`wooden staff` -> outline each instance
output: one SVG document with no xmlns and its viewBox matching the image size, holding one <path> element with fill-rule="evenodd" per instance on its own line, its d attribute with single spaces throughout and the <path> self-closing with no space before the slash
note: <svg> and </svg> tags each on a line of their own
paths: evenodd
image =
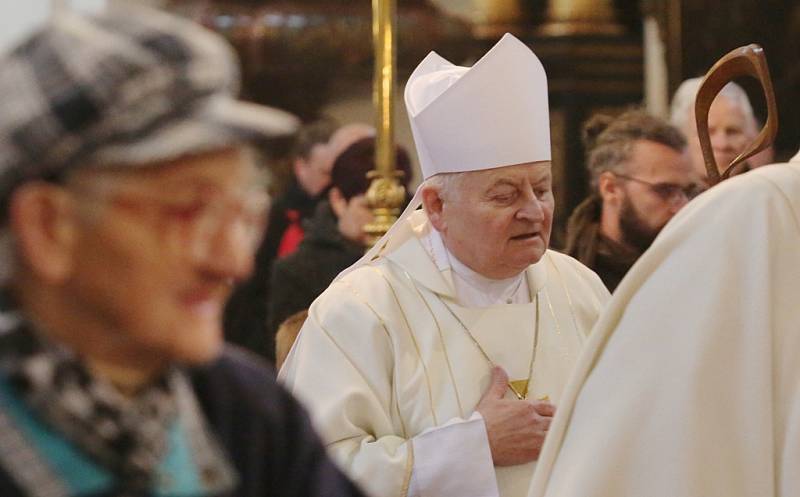
<svg viewBox="0 0 800 497">
<path fill-rule="evenodd" d="M 396 0 L 373 0 L 373 37 L 375 56 L 375 64 L 373 85 L 373 101 L 376 113 L 376 169 L 367 174 L 372 181 L 367 192 L 367 200 L 374 215 L 373 221 L 364 228 L 369 237 L 369 244 L 373 245 L 391 226 L 396 221 L 405 197 L 405 190 L 399 180 L 403 171 L 396 171 L 395 166 L 396 151 L 394 139 L 394 104 L 396 88 Z"/>
<path fill-rule="evenodd" d="M 765 55 L 763 50 L 758 44 L 751 44 L 731 51 L 714 64 L 705 77 L 698 90 L 695 105 L 695 115 L 699 139 L 710 184 L 715 184 L 729 177 L 736 166 L 757 153 L 765 149 L 774 142 L 778 126 L 777 106 Z M 725 168 L 721 176 L 713 154 L 708 125 L 708 114 L 713 100 L 727 83 L 740 76 L 751 76 L 756 78 L 761 85 L 767 103 L 768 115 L 766 123 L 754 141 Z"/>
</svg>

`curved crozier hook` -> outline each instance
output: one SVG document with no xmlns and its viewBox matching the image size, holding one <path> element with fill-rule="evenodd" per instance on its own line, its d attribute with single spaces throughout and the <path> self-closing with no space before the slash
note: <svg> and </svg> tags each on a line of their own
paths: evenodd
<svg viewBox="0 0 800 497">
<path fill-rule="evenodd" d="M 720 59 L 708 72 L 698 90 L 695 103 L 695 115 L 699 140 L 710 184 L 715 184 L 729 176 L 734 167 L 755 154 L 765 149 L 774 142 L 778 126 L 777 107 L 773 88 L 763 48 L 755 43 L 733 50 Z M 714 99 L 727 83 L 740 76 L 752 76 L 758 80 L 764 92 L 768 111 L 767 122 L 753 142 L 725 168 L 724 172 L 720 175 L 712 149 L 708 126 L 708 113 Z"/>
</svg>

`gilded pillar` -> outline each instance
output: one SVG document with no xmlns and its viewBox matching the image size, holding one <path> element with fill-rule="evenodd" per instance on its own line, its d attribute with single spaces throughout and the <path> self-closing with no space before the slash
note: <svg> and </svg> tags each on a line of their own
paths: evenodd
<svg viewBox="0 0 800 497">
<path fill-rule="evenodd" d="M 367 176 L 373 180 L 367 192 L 367 200 L 374 215 L 373 221 L 364 228 L 372 246 L 391 226 L 397 220 L 405 195 L 404 188 L 398 179 L 398 173 L 395 168 L 394 115 L 394 95 L 396 91 L 396 0 L 373 0 L 373 36 L 375 59 L 373 85 L 373 99 L 376 116 L 376 169 Z"/>
</svg>

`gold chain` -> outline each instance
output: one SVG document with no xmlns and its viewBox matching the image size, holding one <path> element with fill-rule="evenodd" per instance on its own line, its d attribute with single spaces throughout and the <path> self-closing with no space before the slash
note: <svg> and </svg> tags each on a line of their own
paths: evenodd
<svg viewBox="0 0 800 497">
<path fill-rule="evenodd" d="M 539 293 L 537 291 L 534 301 L 536 309 L 535 327 L 532 350 L 527 381 L 530 383 L 538 345 L 540 318 Z M 493 368 L 495 364 L 472 334 L 469 329 L 453 310 L 437 295 L 440 301 L 461 326 L 466 334 L 485 358 L 490 367 Z M 527 398 L 527 394 L 530 388 L 526 388 L 524 392 L 520 392 L 517 388 L 514 387 L 513 382 L 509 379 L 508 387 L 520 401 Z"/>
</svg>

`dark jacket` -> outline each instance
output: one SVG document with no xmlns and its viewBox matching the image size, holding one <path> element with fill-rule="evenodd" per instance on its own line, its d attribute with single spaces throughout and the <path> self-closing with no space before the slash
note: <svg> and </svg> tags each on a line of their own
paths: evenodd
<svg viewBox="0 0 800 497">
<path fill-rule="evenodd" d="M 578 205 L 571 215 L 568 221 L 566 235 L 567 241 L 563 252 L 573 257 L 597 273 L 609 291 L 613 292 L 621 280 L 641 254 L 608 238 L 601 233 L 599 228 L 602 209 L 602 199 L 594 194 Z"/>
<path fill-rule="evenodd" d="M 280 243 L 289 224 L 289 212 L 294 212 L 303 220 L 310 218 L 313 214 L 319 198 L 310 197 L 294 180 L 284 194 L 276 199 L 270 211 L 267 230 L 263 241 L 256 254 L 254 271 L 250 278 L 235 289 L 225 309 L 224 324 L 226 340 L 244 347 L 274 361 L 274 334 L 267 332 L 267 325 L 270 272 L 273 261 L 276 259 Z"/>
<path fill-rule="evenodd" d="M 327 200 L 319 204 L 314 216 L 306 225 L 306 234 L 297 251 L 291 255 L 274 261 L 270 286 L 269 311 L 269 324 L 271 335 L 275 334 L 279 325 L 289 316 L 308 307 L 330 284 L 339 273 L 354 263 L 364 254 L 365 248 L 344 238 L 338 230 L 338 221 Z"/>
<path fill-rule="evenodd" d="M 191 370 L 190 375 L 195 392 L 212 431 L 223 446 L 239 475 L 240 483 L 236 491 L 224 497 L 308 496 L 333 497 L 362 495 L 348 479 L 327 458 L 324 447 L 313 431 L 305 413 L 295 400 L 277 384 L 271 372 L 245 352 L 231 348 L 225 351 L 221 358 L 209 366 Z M 0 494 L 4 497 L 28 497 L 13 482 L 0 466 Z"/>
<path fill-rule="evenodd" d="M 276 383 L 273 373 L 242 351 L 230 350 L 211 366 L 193 371 L 193 382 L 197 396 L 211 426 L 227 450 L 241 478 L 241 484 L 234 497 L 278 496 L 285 497 L 300 496 L 338 497 L 362 495 L 355 487 L 333 464 L 326 454 L 324 447 L 311 426 L 307 415 L 294 398 Z"/>
</svg>

